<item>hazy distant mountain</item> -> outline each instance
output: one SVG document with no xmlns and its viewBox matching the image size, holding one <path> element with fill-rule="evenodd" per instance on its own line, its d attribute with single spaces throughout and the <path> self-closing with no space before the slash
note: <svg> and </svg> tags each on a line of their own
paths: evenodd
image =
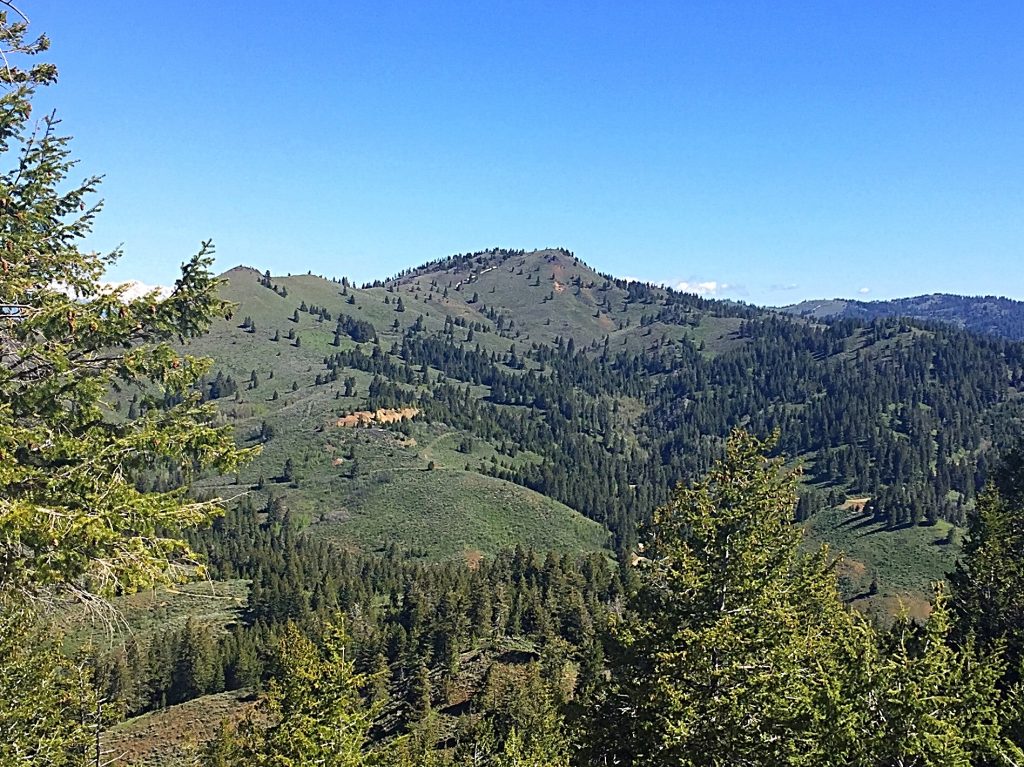
<svg viewBox="0 0 1024 767">
<path fill-rule="evenodd" d="M 970 297 L 950 294 L 934 294 L 886 301 L 873 301 L 869 302 L 841 299 L 807 301 L 781 308 L 786 312 L 800 316 L 821 319 L 841 317 L 865 320 L 899 316 L 923 320 L 946 322 L 971 331 L 1016 340 L 1024 340 L 1024 302 L 1001 297 L 989 296 Z"/>
</svg>

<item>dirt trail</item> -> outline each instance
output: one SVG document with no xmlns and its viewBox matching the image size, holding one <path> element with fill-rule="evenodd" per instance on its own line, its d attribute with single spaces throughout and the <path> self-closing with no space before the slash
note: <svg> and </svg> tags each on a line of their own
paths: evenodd
<svg viewBox="0 0 1024 767">
<path fill-rule="evenodd" d="M 428 462 L 434 459 L 434 456 L 432 450 L 438 443 L 453 435 L 451 432 L 445 432 L 434 439 L 424 446 L 421 452 L 421 458 Z"/>
</svg>

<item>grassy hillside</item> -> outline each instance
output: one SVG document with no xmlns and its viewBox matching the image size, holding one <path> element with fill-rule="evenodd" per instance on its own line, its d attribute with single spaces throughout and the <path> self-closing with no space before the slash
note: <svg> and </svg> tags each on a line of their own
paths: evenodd
<svg viewBox="0 0 1024 767">
<path fill-rule="evenodd" d="M 98 613 L 77 609 L 68 611 L 61 619 L 61 628 L 66 634 L 66 646 L 73 652 L 86 648 L 105 648 L 109 646 L 118 646 L 129 637 L 140 646 L 144 646 L 160 633 L 182 631 L 190 619 L 219 633 L 245 618 L 250 581 L 242 579 L 217 581 L 203 580 L 171 587 L 155 589 L 115 598 L 112 603 L 113 610 Z"/>
<path fill-rule="evenodd" d="M 274 493 L 295 513 L 319 527 L 316 532 L 355 547 L 376 551 L 386 540 L 429 557 L 461 556 L 464 551 L 488 552 L 516 543 L 571 550 L 589 550 L 606 545 L 606 532 L 565 505 L 518 486 L 482 475 L 479 470 L 540 459 L 520 450 L 516 459 L 499 454 L 486 439 L 473 439 L 470 455 L 456 448 L 473 433 L 417 423 L 408 438 L 394 431 L 394 425 L 373 421 L 358 429 L 338 427 L 339 420 L 366 408 L 372 376 L 358 369 L 344 372 L 354 385 L 348 397 L 343 380 L 318 386 L 325 356 L 353 348 L 373 349 L 372 342 L 357 343 L 347 336 L 335 339 L 336 322 L 342 315 L 372 324 L 380 349 L 389 350 L 419 321 L 423 335 L 447 336 L 453 341 L 497 355 L 569 338 L 580 348 L 602 345 L 635 354 L 668 343 L 695 343 L 709 356 L 737 344 L 738 318 L 710 316 L 687 325 L 641 324 L 650 307 L 564 251 L 543 251 L 526 254 L 490 253 L 454 266 L 421 270 L 375 286 L 360 287 L 313 275 L 272 276 L 269 288 L 260 272 L 241 266 L 224 273 L 223 296 L 239 306 L 232 320 L 216 323 L 209 334 L 193 341 L 189 352 L 215 358 L 215 372 L 231 378 L 239 390 L 219 401 L 224 417 L 235 425 L 241 441 L 264 441 L 264 455 L 234 478 L 212 478 L 199 485 L 226 496 L 249 490 L 264 498 Z M 298 479 L 284 482 L 284 462 L 291 458 Z M 404 387 L 420 393 L 431 390 L 429 383 Z M 487 397 L 487 387 L 474 387 L 473 396 Z M 435 381 L 442 372 L 431 368 L 427 377 Z M 258 436 L 268 427 L 274 433 L 270 440 Z M 329 319 L 307 310 L 327 309 Z M 425 471 L 433 461 L 437 474 Z"/>
<path fill-rule="evenodd" d="M 390 545 L 397 545 L 429 557 L 472 557 L 519 545 L 540 550 L 577 551 L 600 550 L 607 545 L 608 534 L 598 523 L 586 519 L 554 500 L 509 482 L 458 469 L 391 471 L 353 489 L 357 499 L 342 512 L 339 519 L 315 526 L 315 532 L 361 549 L 379 551 Z"/>
<path fill-rule="evenodd" d="M 930 526 L 911 526 L 892 530 L 858 509 L 835 508 L 819 513 L 805 525 L 805 543 L 812 548 L 825 543 L 843 556 L 837 569 L 843 593 L 859 607 L 877 616 L 892 615 L 904 610 L 918 619 L 927 613 L 927 602 L 935 584 L 954 568 L 961 546 L 961 535 L 948 523 L 941 520 Z M 877 592 L 872 589 L 873 582 L 877 587 Z"/>
<path fill-rule="evenodd" d="M 639 351 L 661 341 L 701 340 L 715 349 L 728 348 L 739 326 L 738 318 L 706 318 L 695 315 L 689 327 L 672 324 L 641 325 L 643 318 L 655 311 L 656 301 L 632 301 L 629 292 L 618 282 L 596 271 L 568 252 L 559 249 L 511 254 L 502 251 L 477 255 L 473 258 L 420 270 L 386 283 L 389 289 L 418 300 L 430 297 L 429 304 L 452 316 L 470 319 L 479 316 L 482 309 L 495 308 L 515 323 L 513 330 L 503 336 L 511 340 L 551 344 L 559 337 L 574 339 L 577 348 L 609 340 L 612 348 Z M 663 294 L 656 290 L 651 296 L 659 297 Z"/>
<path fill-rule="evenodd" d="M 331 401 L 312 398 L 267 412 L 265 420 L 277 431 L 260 458 L 242 474 L 241 485 L 224 484 L 224 478 L 214 478 L 199 487 L 226 496 L 248 491 L 254 498 L 274 498 L 292 513 L 311 523 L 311 531 L 359 550 L 379 551 L 389 544 L 432 560 L 478 553 L 490 554 L 518 543 L 543 550 L 576 551 L 600 550 L 607 545 L 607 530 L 562 504 L 512 483 L 481 474 L 475 469 L 499 460 L 492 445 L 474 439 L 466 453 L 457 449 L 469 436 L 439 425 L 414 424 L 410 437 L 390 429 L 371 426 L 357 428 L 337 427 L 337 414 L 326 409 Z M 284 479 L 284 462 L 293 463 L 293 480 Z M 514 461 L 501 457 L 508 464 L 531 460 L 529 455 L 521 452 Z M 246 419 L 240 428 L 244 430 L 253 419 Z"/>
<path fill-rule="evenodd" d="M 834 327 L 814 318 L 790 318 L 744 305 L 704 300 L 604 276 L 562 249 L 533 252 L 493 251 L 447 258 L 366 286 L 307 274 L 270 277 L 242 266 L 225 273 L 224 296 L 238 305 L 235 316 L 192 344 L 191 351 L 215 358 L 214 373 L 234 384 L 216 402 L 243 442 L 263 445 L 263 455 L 235 477 L 207 478 L 199 486 L 228 497 L 244 492 L 263 503 L 272 499 L 324 537 L 367 552 L 390 545 L 430 559 L 486 554 L 515 543 L 566 550 L 592 550 L 608 543 L 604 530 L 578 513 L 609 522 L 620 538 L 664 499 L 671 483 L 697 476 L 732 426 L 781 431 L 784 450 L 805 460 L 810 485 L 828 492 L 871 493 L 887 482 L 901 487 L 924 472 L 909 461 L 947 461 L 949 479 L 934 497 L 951 500 L 957 514 L 970 502 L 973 462 L 1019 421 L 1018 372 L 1004 351 L 924 326 Z M 872 551 L 895 564 L 878 568 L 878 579 L 896 591 L 921 590 L 949 565 L 928 542 L 904 535 L 906 547 L 890 550 L 884 545 L 895 533 L 856 539 L 827 515 L 815 521 L 811 536 L 836 543 L 871 570 Z M 972 403 L 971 432 L 938 436 L 956 403 Z M 971 361 L 936 364 L 928 358 L 952 346 Z M 331 357 L 358 350 L 364 363 L 333 366 Z M 447 356 L 408 344 L 438 341 Z M 961 371 L 985 374 L 980 393 Z M 508 395 L 516 380 L 528 381 L 526 394 Z M 496 376 L 503 391 L 491 391 Z"/>
</svg>

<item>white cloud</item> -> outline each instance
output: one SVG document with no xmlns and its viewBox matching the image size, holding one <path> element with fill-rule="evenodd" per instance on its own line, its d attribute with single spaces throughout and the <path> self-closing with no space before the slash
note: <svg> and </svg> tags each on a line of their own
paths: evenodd
<svg viewBox="0 0 1024 767">
<path fill-rule="evenodd" d="M 666 280 L 650 280 L 629 276 L 624 276 L 620 279 L 665 287 L 671 287 L 676 291 L 694 294 L 701 296 L 715 296 L 727 292 L 742 292 L 742 289 L 730 283 L 713 280 L 707 280 L 703 281 L 674 279 Z"/>
<path fill-rule="evenodd" d="M 161 285 L 150 285 L 137 280 L 130 280 L 117 282 L 98 282 L 99 292 L 108 293 L 122 286 L 127 287 L 120 298 L 126 302 L 142 297 L 155 290 L 158 294 L 158 299 L 166 299 L 173 291 L 172 287 Z M 77 291 L 64 284 L 52 283 L 51 288 L 75 299 L 79 297 Z"/>
<path fill-rule="evenodd" d="M 122 296 L 123 300 L 130 301 L 144 296 L 153 291 L 158 291 L 158 297 L 162 299 L 167 298 L 171 293 L 173 288 L 161 285 L 151 285 L 135 280 L 130 280 L 119 282 L 108 282 L 100 283 L 101 290 L 107 292 L 126 285 L 126 289 Z"/>
<path fill-rule="evenodd" d="M 770 290 L 775 291 L 790 291 L 795 290 L 799 288 L 799 283 L 789 283 L 785 284 L 779 283 L 775 283 L 770 286 Z"/>
<path fill-rule="evenodd" d="M 721 292 L 728 291 L 732 286 L 726 282 L 719 282 L 714 280 L 695 282 L 685 281 L 676 282 L 675 291 L 690 293 L 702 296 L 707 295 L 714 296 Z"/>
<path fill-rule="evenodd" d="M 871 289 L 867 287 L 863 287 L 858 290 L 859 295 L 860 294 L 865 295 L 869 293 L 870 293 Z"/>
</svg>

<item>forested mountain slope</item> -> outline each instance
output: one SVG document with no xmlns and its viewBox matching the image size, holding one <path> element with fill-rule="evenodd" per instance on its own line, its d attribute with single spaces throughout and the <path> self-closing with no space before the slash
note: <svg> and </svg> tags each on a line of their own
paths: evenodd
<svg viewBox="0 0 1024 767">
<path fill-rule="evenodd" d="M 568 656 L 577 691 L 595 687 L 603 664 L 596 628 L 621 609 L 644 527 L 675 486 L 707 471 L 734 427 L 779 435 L 775 449 L 803 468 L 798 516 L 809 548 L 826 540 L 848 553 L 837 570 L 843 594 L 875 614 L 928 614 L 930 583 L 953 569 L 962 526 L 995 454 L 1016 440 L 1024 413 L 1024 344 L 901 319 L 821 321 L 616 280 L 599 274 L 562 249 L 527 253 L 496 251 L 453 257 L 366 286 L 312 275 L 274 276 L 241 266 L 226 273 L 221 295 L 238 305 L 233 317 L 190 343 L 190 351 L 215 359 L 200 388 L 245 445 L 262 445 L 263 453 L 236 475 L 204 477 L 195 492 L 241 498 L 226 518 L 192 537 L 214 580 L 208 604 L 194 593 L 164 597 L 165 630 L 146 635 L 147 612 L 133 642 L 101 663 L 128 715 L 256 684 L 274 671 L 266 656 L 293 623 L 316 627 L 343 609 L 359 669 L 382 672 L 390 681 L 374 695 L 390 701 L 384 722 L 433 722 L 430 738 L 455 743 L 470 700 L 488 700 L 498 683 L 532 689 L 523 669 L 557 678 Z M 112 743 L 149 742 L 142 718 L 111 734 Z M 139 479 L 158 487 L 175 485 L 179 478 L 157 468 Z M 156 405 L 139 393 L 120 402 L 126 416 Z M 241 588 L 249 589 L 244 608 L 212 610 Z M 168 711 L 172 722 L 194 710 L 186 706 Z"/>
<path fill-rule="evenodd" d="M 232 480 L 278 498 L 319 532 L 370 550 L 389 540 L 430 556 L 496 549 L 510 541 L 499 529 L 568 549 L 601 545 L 601 534 L 573 517 L 570 508 L 610 529 L 615 550 L 631 551 L 638 527 L 674 486 L 706 469 L 730 428 L 741 425 L 761 434 L 780 431 L 779 450 L 801 462 L 806 471 L 801 517 L 852 498 L 867 498 L 871 520 L 889 529 L 943 519 L 962 524 L 985 473 L 988 450 L 1008 444 L 1021 423 L 1024 345 L 902 319 L 816 321 L 602 276 L 564 250 L 526 252 L 492 251 L 448 258 L 363 287 L 310 275 L 278 277 L 239 267 L 227 273 L 224 295 L 239 305 L 235 317 L 193 345 L 217 361 L 205 388 L 246 442 L 264 442 L 264 455 Z"/>
<path fill-rule="evenodd" d="M 1024 444 L 1021 440 L 1023 344 L 900 318 L 826 321 L 700 298 L 600 275 L 565 250 L 481 252 L 443 259 L 366 286 L 308 275 L 280 277 L 241 266 L 215 279 L 210 241 L 185 264 L 170 296 L 137 296 L 99 280 L 116 258 L 83 247 L 99 208 L 89 203 L 99 178 L 68 184 L 75 162 L 53 116 L 33 116 L 33 90 L 56 80 L 55 65 L 17 61 L 47 51 L 48 37 L 28 38 L 28 18 L 1 0 L 0 155 L 12 154 L 0 179 L 0 227 L 5 233 L 0 340 L 0 765 L 215 767 L 542 767 L 729 765 L 1024 765 L 1024 563 Z M 948 574 L 948 596 L 926 590 Z"/>
<path fill-rule="evenodd" d="M 815 319 L 846 318 L 865 320 L 887 317 L 907 317 L 915 319 L 948 323 L 978 333 L 987 334 L 1014 340 L 1024 340 L 1024 302 L 996 296 L 964 296 L 948 294 L 933 294 L 913 297 L 869 302 L 840 299 L 816 301 L 806 301 L 782 308 L 785 312 Z"/>
</svg>

